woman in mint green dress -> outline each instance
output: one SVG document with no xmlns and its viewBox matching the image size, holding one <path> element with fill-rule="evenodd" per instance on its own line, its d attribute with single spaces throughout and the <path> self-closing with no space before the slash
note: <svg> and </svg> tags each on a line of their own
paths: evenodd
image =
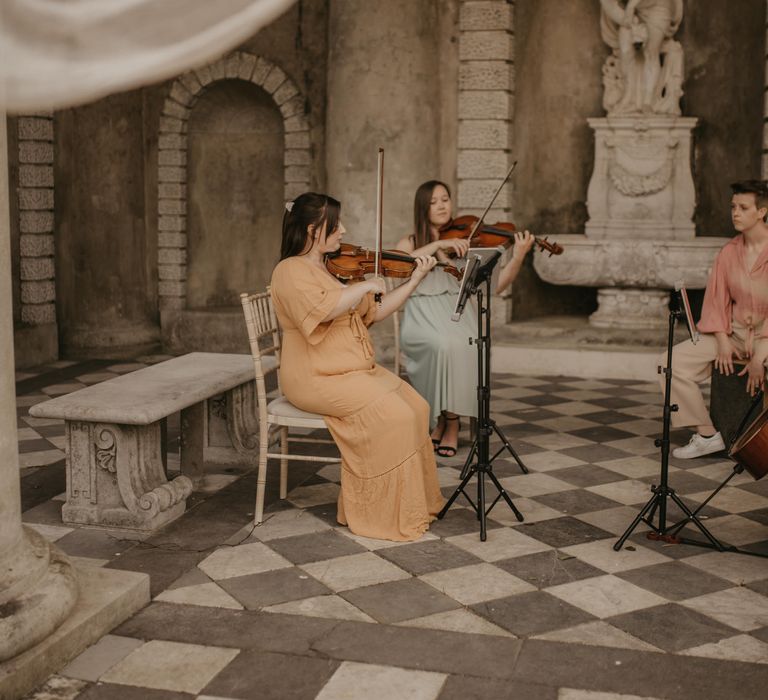
<svg viewBox="0 0 768 700">
<path fill-rule="evenodd" d="M 430 403 L 432 439 L 439 456 L 452 457 L 457 451 L 460 416 L 477 417 L 477 350 L 468 340 L 477 336 L 477 318 L 475 305 L 468 303 L 459 321 L 451 321 L 459 289 L 459 282 L 441 268 L 434 268 L 405 304 L 401 330 L 401 348 L 407 359 L 406 368 L 411 384 Z M 400 240 L 396 247 L 413 255 L 433 255 L 443 262 L 448 261 L 448 250 L 464 257 L 469 246 L 466 240 L 458 239 L 439 240 L 439 228 L 451 220 L 452 212 L 450 191 L 446 184 L 432 179 L 421 185 L 416 192 L 414 204 L 414 234 Z"/>
</svg>

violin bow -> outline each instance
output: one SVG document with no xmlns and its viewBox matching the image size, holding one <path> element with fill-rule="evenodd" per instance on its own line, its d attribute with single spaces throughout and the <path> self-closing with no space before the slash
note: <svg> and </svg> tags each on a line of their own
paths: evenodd
<svg viewBox="0 0 768 700">
<path fill-rule="evenodd" d="M 383 202 L 383 179 L 384 157 L 384 149 L 379 147 L 378 152 L 377 175 L 377 191 L 376 214 L 376 234 L 375 251 L 374 274 L 376 278 L 380 277 L 381 253 L 383 247 L 382 242 Z M 375 298 L 377 303 L 381 303 L 381 293 L 376 293 Z"/>
<path fill-rule="evenodd" d="M 473 237 L 484 221 L 485 216 L 486 216 L 495 202 L 502 189 L 509 179 L 512 173 L 515 169 L 518 161 L 514 161 L 511 167 L 489 202 L 482 215 L 478 218 L 467 239 L 470 244 Z"/>
</svg>

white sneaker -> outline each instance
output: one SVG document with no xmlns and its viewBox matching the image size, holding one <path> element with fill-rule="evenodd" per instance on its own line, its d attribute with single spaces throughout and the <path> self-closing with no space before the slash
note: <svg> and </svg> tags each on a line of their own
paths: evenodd
<svg viewBox="0 0 768 700">
<path fill-rule="evenodd" d="M 679 459 L 687 459 L 694 458 L 718 452 L 725 449 L 725 445 L 720 432 L 718 432 L 709 437 L 704 437 L 697 433 L 694 433 L 688 444 L 682 447 L 675 448 L 672 452 L 672 456 Z"/>
</svg>

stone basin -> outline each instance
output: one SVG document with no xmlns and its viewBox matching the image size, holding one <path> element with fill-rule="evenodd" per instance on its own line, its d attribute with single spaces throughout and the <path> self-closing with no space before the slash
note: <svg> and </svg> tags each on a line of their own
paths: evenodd
<svg viewBox="0 0 768 700">
<path fill-rule="evenodd" d="M 635 328 L 661 328 L 666 326 L 669 292 L 679 280 L 689 289 L 704 289 L 715 256 L 721 247 L 731 239 L 720 237 L 700 237 L 690 240 L 659 240 L 593 239 L 581 234 L 569 234 L 552 238 L 565 249 L 561 256 L 553 256 L 537 251 L 534 257 L 534 268 L 543 280 L 553 284 L 598 287 L 598 310 L 590 316 L 590 324 L 600 327 Z"/>
</svg>

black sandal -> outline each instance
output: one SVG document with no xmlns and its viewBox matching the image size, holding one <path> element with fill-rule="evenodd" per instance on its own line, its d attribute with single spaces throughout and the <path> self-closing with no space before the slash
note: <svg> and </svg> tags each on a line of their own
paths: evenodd
<svg viewBox="0 0 768 700">
<path fill-rule="evenodd" d="M 441 415 L 438 419 L 438 425 L 439 423 L 439 419 L 442 418 L 444 422 L 443 429 L 440 434 L 439 438 L 431 438 L 432 443 L 433 445 L 433 449 L 436 451 L 442 439 L 442 435 L 444 434 L 446 426 L 445 423 L 445 416 L 441 414 Z"/>
<path fill-rule="evenodd" d="M 439 456 L 449 458 L 453 457 L 457 454 L 458 446 L 458 430 L 460 430 L 460 422 L 457 431 L 457 446 L 455 447 L 447 445 L 442 445 L 440 444 L 434 449 Z M 460 421 L 460 416 L 455 416 L 451 418 L 445 416 L 445 421 Z M 443 435 L 445 430 L 444 428 Z"/>
</svg>

